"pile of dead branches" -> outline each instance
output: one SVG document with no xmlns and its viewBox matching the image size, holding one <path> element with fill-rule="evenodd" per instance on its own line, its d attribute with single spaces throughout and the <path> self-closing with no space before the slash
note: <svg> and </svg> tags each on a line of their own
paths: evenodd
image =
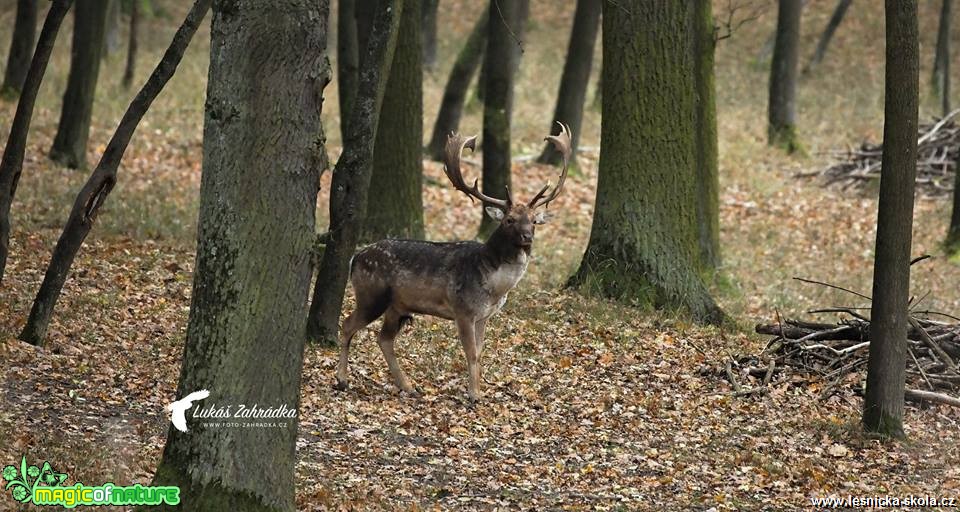
<svg viewBox="0 0 960 512">
<path fill-rule="evenodd" d="M 938 121 L 920 125 L 918 132 L 917 185 L 918 191 L 923 197 L 932 198 L 950 194 L 954 187 L 957 159 L 960 154 L 960 126 L 952 120 L 960 110 L 959 108 Z M 808 175 L 820 174 L 826 185 L 839 185 L 845 189 L 850 188 L 859 189 L 880 178 L 883 144 L 874 144 L 867 141 L 861 144 L 859 148 L 852 148 L 830 152 L 835 161 L 818 173 Z"/>
</svg>

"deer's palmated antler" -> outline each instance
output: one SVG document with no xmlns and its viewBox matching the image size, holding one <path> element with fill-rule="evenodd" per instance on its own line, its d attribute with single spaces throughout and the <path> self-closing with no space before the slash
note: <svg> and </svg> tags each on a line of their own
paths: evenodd
<svg viewBox="0 0 960 512">
<path fill-rule="evenodd" d="M 454 188 L 466 194 L 471 200 L 475 198 L 488 205 L 499 207 L 509 211 L 512 201 L 494 198 L 485 195 L 478 189 L 478 180 L 475 180 L 472 187 L 468 187 L 463 178 L 460 164 L 463 149 L 468 148 L 473 152 L 476 147 L 477 136 L 466 138 L 457 133 L 451 133 L 448 137 L 445 148 L 444 161 L 444 171 Z M 509 197 L 509 188 L 507 192 Z"/>
<path fill-rule="evenodd" d="M 546 206 L 558 196 L 562 189 L 567 175 L 569 162 L 571 156 L 572 144 L 571 133 L 568 126 L 558 121 L 557 124 L 561 126 L 559 135 L 551 135 L 544 138 L 553 144 L 557 150 L 561 152 L 563 159 L 563 167 L 556 187 L 547 194 L 550 184 L 548 183 L 536 194 L 529 204 L 529 208 L 534 209 L 542 205 Z"/>
</svg>

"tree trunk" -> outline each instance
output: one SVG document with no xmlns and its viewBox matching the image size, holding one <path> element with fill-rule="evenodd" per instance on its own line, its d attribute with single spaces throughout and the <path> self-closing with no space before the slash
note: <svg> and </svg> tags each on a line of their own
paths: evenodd
<svg viewBox="0 0 960 512">
<path fill-rule="evenodd" d="M 490 11 L 493 20 L 497 20 L 502 24 L 512 45 L 513 57 L 513 71 L 517 72 L 524 49 L 523 44 L 526 23 L 529 16 L 529 0 L 514 0 L 518 5 L 511 8 L 512 15 L 508 17 L 505 10 L 499 5 L 498 1 L 491 1 Z M 482 63 L 475 92 L 475 98 L 478 103 L 486 103 L 486 89 L 488 85 L 487 72 L 487 59 L 485 58 Z M 492 29 L 488 28 L 488 33 Z"/>
<path fill-rule="evenodd" d="M 367 206 L 367 197 L 373 166 L 373 155 L 381 107 L 397 41 L 400 21 L 405 4 L 404 0 L 383 0 L 376 8 L 361 64 L 357 95 L 352 109 L 342 153 L 333 172 L 329 205 L 330 219 L 329 233 L 315 284 L 307 327 L 307 338 L 331 346 L 335 346 L 346 283 L 349 275 L 349 263 L 360 237 Z"/>
<path fill-rule="evenodd" d="M 697 124 L 695 148 L 697 152 L 697 218 L 699 234 L 699 258 L 700 268 L 706 270 L 714 270 L 721 264 L 719 233 L 719 199 L 718 156 L 714 68 L 714 59 L 716 39 L 715 28 L 710 0 L 695 0 L 694 57 L 695 98 L 696 104 L 695 120 Z"/>
<path fill-rule="evenodd" d="M 884 132 L 873 286 L 871 338 L 863 416 L 863 425 L 867 431 L 893 437 L 903 437 L 903 411 L 905 380 L 906 344 L 912 229 L 917 149 L 919 77 L 917 0 L 886 0 L 885 5 L 886 46 Z"/>
<path fill-rule="evenodd" d="M 120 16 L 121 12 L 120 5 L 120 0 L 106 0 L 108 4 L 106 16 L 104 39 L 104 44 L 101 56 L 104 60 L 117 52 L 120 47 Z"/>
<path fill-rule="evenodd" d="M 358 78 L 359 58 L 356 10 L 356 0 L 338 0 L 337 37 L 337 80 L 339 100 L 341 140 L 345 138 L 347 131 L 346 123 L 350 118 L 350 110 L 356 95 Z"/>
<path fill-rule="evenodd" d="M 299 409 L 307 302 L 311 277 L 310 257 L 315 229 L 316 192 L 319 175 L 318 146 L 323 89 L 330 79 L 325 49 L 329 3 L 325 0 L 288 0 L 281 5 L 270 2 L 216 2 L 213 14 L 211 52 L 204 132 L 204 152 L 196 265 L 186 343 L 177 394 L 178 398 L 201 389 L 209 389 L 208 404 L 256 404 L 260 407 Z M 181 509 L 192 511 L 294 511 L 297 419 L 283 421 L 283 428 L 207 428 L 195 422 L 187 434 L 169 427 L 167 441 L 153 484 L 181 486 Z M 229 420 L 254 423 L 262 420 L 254 418 Z M 268 59 L 251 59 L 251 55 L 270 55 Z"/>
<path fill-rule="evenodd" d="M 0 164 L 0 282 L 2 282 L 9 252 L 10 222 L 10 209 L 22 170 L 27 138 L 37 96 L 61 24 L 73 0 L 54 0 L 47 14 L 28 70 Z"/>
<path fill-rule="evenodd" d="M 439 4 L 439 0 L 422 0 L 421 34 L 422 38 L 423 65 L 426 69 L 431 71 L 435 68 L 437 60 L 437 15 Z"/>
<path fill-rule="evenodd" d="M 175 35 L 163 58 L 129 106 L 107 146 L 97 166 L 76 198 L 65 227 L 56 245 L 39 291 L 33 303 L 28 320 L 19 337 L 23 341 L 36 345 L 42 345 L 55 306 L 72 263 L 85 238 L 92 228 L 100 208 L 116 183 L 117 169 L 135 129 L 153 101 L 174 73 L 192 37 L 203 18 L 212 0 L 198 0 Z"/>
<path fill-rule="evenodd" d="M 559 133 L 558 121 L 568 124 L 572 132 L 572 145 L 573 163 L 576 163 L 576 151 L 581 132 L 583 112 L 601 11 L 601 3 L 596 0 L 578 0 L 577 2 L 568 50 L 562 76 L 551 128 L 553 136 Z M 544 147 L 537 161 L 542 164 L 559 165 L 562 161 L 562 155 L 553 144 L 547 142 Z"/>
<path fill-rule="evenodd" d="M 696 146 L 703 136 L 696 120 L 703 105 L 696 100 L 698 60 L 694 56 L 704 23 L 696 17 L 708 14 L 705 5 L 692 2 L 649 2 L 634 0 L 603 11 L 603 61 L 611 65 L 603 66 L 603 102 L 600 164 L 595 212 L 589 242 L 581 265 L 568 284 L 589 292 L 643 306 L 686 309 L 697 321 L 719 323 L 724 316 L 707 291 L 698 271 L 698 158 L 703 157 Z"/>
<path fill-rule="evenodd" d="M 486 72 L 482 138 L 482 192 L 490 197 L 506 198 L 511 181 L 511 117 L 516 59 L 519 55 L 514 37 L 520 20 L 523 0 L 496 0 L 490 2 L 487 44 L 483 66 Z M 478 237 L 486 239 L 498 225 L 480 207 L 482 219 Z"/>
<path fill-rule="evenodd" d="M 132 84 L 135 71 L 139 25 L 139 0 L 131 1 L 128 49 L 124 74 L 122 80 L 122 87 L 128 90 Z"/>
<path fill-rule="evenodd" d="M 950 88 L 949 83 L 950 75 L 950 34 L 951 0 L 942 0 L 935 55 L 932 77 L 932 83 L 934 91 L 941 98 L 941 109 L 944 116 L 950 112 Z"/>
<path fill-rule="evenodd" d="M 385 129 L 377 130 L 367 208 L 362 239 L 373 241 L 385 238 L 404 238 L 423 239 L 424 233 L 422 190 L 423 178 L 422 149 L 423 132 L 422 92 L 421 9 L 420 0 L 405 0 L 395 50 L 380 114 Z"/>
<path fill-rule="evenodd" d="M 0 88 L 0 96 L 10 99 L 16 98 L 22 90 L 31 61 L 38 15 L 38 0 L 18 0 L 14 27 L 11 44 L 4 76 L 3 84 Z"/>
<path fill-rule="evenodd" d="M 768 144 L 782 148 L 791 153 L 801 149 L 796 134 L 796 94 L 800 22 L 802 6 L 801 0 L 779 0 L 778 21 L 770 75 L 768 115 Z"/>
<path fill-rule="evenodd" d="M 853 0 L 839 0 L 827 25 L 820 37 L 815 51 L 811 59 L 802 72 L 807 73 L 822 62 L 834 34 L 841 23 L 852 1 Z"/>
<path fill-rule="evenodd" d="M 946 251 L 949 257 L 957 258 L 960 254 L 960 157 L 959 155 L 955 163 L 956 167 L 954 184 L 952 214 L 948 234 L 945 243 Z"/>
<path fill-rule="evenodd" d="M 484 53 L 489 15 L 489 11 L 485 10 L 474 26 L 469 37 L 459 53 L 451 71 L 446 85 L 429 144 L 426 149 L 429 158 L 436 161 L 442 161 L 447 137 L 450 133 L 458 130 L 466 98 L 470 83 L 480 64 Z"/>
<path fill-rule="evenodd" d="M 78 0 L 74 15 L 74 29 L 71 54 L 71 61 L 66 90 L 64 94 L 60 120 L 50 153 L 50 158 L 57 163 L 72 168 L 86 167 L 86 150 L 100 65 L 100 57 L 104 40 L 107 0 Z"/>
</svg>

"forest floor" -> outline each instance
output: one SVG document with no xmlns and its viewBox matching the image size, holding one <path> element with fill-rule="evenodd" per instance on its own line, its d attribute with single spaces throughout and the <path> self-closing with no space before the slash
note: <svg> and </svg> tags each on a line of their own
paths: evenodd
<svg viewBox="0 0 960 512">
<path fill-rule="evenodd" d="M 352 353 L 350 391 L 332 390 L 336 350 L 308 346 L 304 371 L 298 447 L 297 505 L 300 510 L 539 509 L 658 510 L 802 509 L 815 497 L 928 496 L 960 498 L 960 411 L 946 407 L 906 407 L 907 441 L 885 443 L 861 434 L 859 380 L 847 382 L 825 401 L 819 397 L 825 383 L 801 374 L 777 373 L 768 394 L 736 398 L 719 369 L 730 356 L 759 352 L 766 340 L 752 333 L 754 323 L 772 321 L 776 315 L 834 320 L 804 312 L 818 306 L 864 306 L 852 296 L 791 280 L 795 276 L 819 279 L 869 294 L 877 207 L 875 193 L 833 189 L 794 175 L 825 165 L 824 151 L 880 138 L 882 131 L 883 13 L 866 7 L 844 21 L 824 64 L 800 83 L 799 130 L 808 154 L 790 157 L 765 146 L 766 67 L 753 62 L 775 20 L 773 6 L 718 45 L 717 64 L 723 263 L 712 290 L 738 325 L 723 330 L 693 325 L 674 313 L 644 311 L 564 290 L 561 285 L 576 266 L 588 236 L 597 172 L 599 113 L 589 109 L 583 130 L 580 174 L 572 176 L 550 223 L 539 230 L 531 270 L 489 327 L 483 364 L 486 398 L 474 407 L 465 404 L 465 367 L 454 329 L 448 322 L 420 316 L 399 338 L 400 362 L 425 393 L 416 400 L 396 393 L 371 332 L 362 334 Z M 45 159 L 56 127 L 69 54 L 67 23 L 40 96 L 14 213 L 11 258 L 0 295 L 0 465 L 46 459 L 76 482 L 148 483 L 159 459 L 168 426 L 164 405 L 174 399 L 190 302 L 202 142 L 203 95 L 209 40 L 204 26 L 176 76 L 138 129 L 120 171 L 120 178 L 68 279 L 44 348 L 38 350 L 16 340 L 84 172 L 58 168 Z M 536 0 L 516 97 L 515 154 L 536 155 L 550 118 L 556 82 L 561 70 L 572 8 Z M 916 208 L 914 253 L 935 256 L 916 267 L 912 286 L 931 309 L 960 314 L 960 266 L 947 260 L 939 247 L 950 211 L 946 200 L 920 200 Z M 481 214 L 447 185 L 438 164 L 426 162 L 425 214 L 430 239 L 445 240 L 473 237 Z M 446 74 L 460 40 L 479 11 L 464 1 L 442 2 L 440 66 L 425 76 L 425 131 L 430 129 Z M 119 88 L 123 52 L 104 61 L 88 160 L 94 164 L 133 92 Z M 168 16 L 147 19 L 138 79 L 142 80 L 163 50 L 186 6 L 167 0 Z M 834 2 L 811 0 L 804 15 L 803 58 L 807 58 Z M 924 91 L 927 87 L 938 5 L 923 1 L 921 9 Z M 513 181 L 526 194 L 554 176 L 557 170 L 519 159 Z M 331 157 L 338 153 L 336 84 L 330 84 L 324 114 Z M 480 132 L 480 116 L 474 104 L 462 125 L 464 133 Z M 0 136 L 5 136 L 16 105 L 0 103 Z M 327 173 L 317 205 L 321 226 L 326 216 Z M 12 10 L 0 7 L 0 28 L 12 26 Z M 726 2 L 717 2 L 717 18 L 725 18 Z M 12 504 L 2 496 L 0 511 Z"/>
</svg>

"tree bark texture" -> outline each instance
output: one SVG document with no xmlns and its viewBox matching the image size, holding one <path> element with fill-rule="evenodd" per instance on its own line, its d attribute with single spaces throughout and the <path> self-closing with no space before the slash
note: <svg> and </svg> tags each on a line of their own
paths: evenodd
<svg viewBox="0 0 960 512">
<path fill-rule="evenodd" d="M 951 10 L 952 0 L 942 0 L 935 55 L 932 77 L 932 83 L 934 91 L 940 97 L 942 115 L 947 115 L 950 110 L 950 50 Z"/>
<path fill-rule="evenodd" d="M 373 166 L 373 156 L 381 108 L 397 41 L 400 22 L 405 4 L 404 0 L 384 0 L 376 7 L 361 63 L 357 96 L 350 115 L 343 151 L 333 171 L 329 208 L 330 225 L 321 263 L 317 275 L 307 326 L 307 339 L 335 347 L 346 284 L 349 276 L 349 262 L 359 241 L 367 206 L 367 197 Z"/>
<path fill-rule="evenodd" d="M 853 0 L 839 0 L 826 26 L 819 39 L 814 53 L 810 60 L 803 70 L 804 73 L 808 73 L 823 61 L 833 36 L 841 23 L 848 9 Z"/>
<path fill-rule="evenodd" d="M 0 164 L 0 282 L 2 282 L 9 253 L 10 223 L 10 211 L 22 170 L 27 138 L 38 93 L 61 24 L 72 3 L 72 0 L 53 0 L 46 16 L 23 86 Z"/>
<path fill-rule="evenodd" d="M 72 44 L 70 69 L 57 132 L 50 153 L 50 158 L 57 163 L 72 168 L 86 167 L 86 151 L 103 45 L 108 0 L 77 0 L 74 15 L 74 30 Z"/>
<path fill-rule="evenodd" d="M 326 52 L 328 1 L 291 0 L 281 3 L 242 0 L 215 3 L 211 28 L 211 52 L 204 125 L 204 150 L 197 251 L 189 322 L 177 398 L 201 389 L 209 390 L 208 404 L 241 404 L 298 409 L 302 370 L 320 158 L 322 92 L 331 77 Z M 171 427 L 153 485 L 180 485 L 182 500 L 178 510 L 201 511 L 294 511 L 297 420 L 287 420 L 284 428 L 206 428 L 198 422 L 190 424 L 188 434 Z"/>
<path fill-rule="evenodd" d="M 719 213 L 718 144 L 716 113 L 716 93 L 714 75 L 714 58 L 716 41 L 715 27 L 710 0 L 694 0 L 695 13 L 694 40 L 694 66 L 696 113 L 696 139 L 695 146 L 697 153 L 697 217 L 699 236 L 699 262 L 702 270 L 715 270 L 721 263 Z"/>
<path fill-rule="evenodd" d="M 339 101 L 341 139 L 345 138 L 347 130 L 347 122 L 350 117 L 350 110 L 355 98 L 357 89 L 359 62 L 358 35 L 357 31 L 356 4 L 357 0 L 338 0 L 337 29 L 337 78 Z"/>
<path fill-rule="evenodd" d="M 122 84 L 123 88 L 129 89 L 132 84 L 135 72 L 136 62 L 136 56 L 138 48 L 138 40 L 140 9 L 139 4 L 139 0 L 135 0 L 130 3 L 130 18 L 128 40 L 128 48 Z"/>
<path fill-rule="evenodd" d="M 701 137 L 697 121 L 697 64 L 693 49 L 699 46 L 697 30 L 704 24 L 694 16 L 706 12 L 691 2 L 647 2 L 636 0 L 603 10 L 603 62 L 614 64 L 603 66 L 603 100 L 600 164 L 595 212 L 589 241 L 581 266 L 568 283 L 585 291 L 643 306 L 687 310 L 696 321 L 718 323 L 724 316 L 708 293 L 698 271 L 698 158 L 702 157 L 696 146 Z"/>
<path fill-rule="evenodd" d="M 883 146 L 871 316 L 871 339 L 863 417 L 863 425 L 867 431 L 893 437 L 903 437 L 903 410 L 905 381 L 906 343 L 915 180 L 917 151 L 919 77 L 917 0 L 886 0 L 885 5 L 886 46 L 884 128 Z"/>
<path fill-rule="evenodd" d="M 31 61 L 33 51 L 38 15 L 38 0 L 18 0 L 11 44 L 5 70 L 3 84 L 0 88 L 0 96 L 10 99 L 16 98 L 22 90 Z"/>
<path fill-rule="evenodd" d="M 387 238 L 402 238 L 423 239 L 424 233 L 422 190 L 423 182 L 422 147 L 423 136 L 421 22 L 421 0 L 405 0 L 397 40 L 380 114 L 383 129 L 377 130 L 369 192 L 362 239 L 372 241 Z"/>
<path fill-rule="evenodd" d="M 448 78 L 430 140 L 426 149 L 426 153 L 433 161 L 443 161 L 445 143 L 449 134 L 458 130 L 469 86 L 482 60 L 486 41 L 489 16 L 489 10 L 485 10 L 475 24 L 466 42 L 459 53 Z"/>
<path fill-rule="evenodd" d="M 567 55 L 562 75 L 550 133 L 554 135 L 559 133 L 558 122 L 567 123 L 572 133 L 572 151 L 574 164 L 581 130 L 584 106 L 590 75 L 601 11 L 601 2 L 594 0 L 578 0 L 576 6 Z M 562 161 L 562 155 L 553 144 L 547 142 L 537 160 L 541 164 L 559 165 Z"/>
<path fill-rule="evenodd" d="M 798 70 L 800 23 L 802 7 L 802 0 L 779 0 L 778 19 L 770 76 L 768 108 L 768 144 L 782 148 L 791 153 L 800 149 L 796 131 L 796 94 Z"/>
<path fill-rule="evenodd" d="M 153 101 L 173 75 L 190 41 L 209 7 L 212 0 L 198 0 L 193 6 L 158 65 L 127 109 L 91 176 L 78 194 L 64 229 L 56 245 L 26 324 L 18 338 L 34 345 L 42 345 L 56 304 L 75 256 L 92 228 L 98 212 L 115 184 L 119 164 L 137 126 Z"/>
<path fill-rule="evenodd" d="M 484 61 L 485 75 L 482 141 L 482 192 L 488 196 L 498 198 L 507 198 L 507 189 L 511 183 L 511 119 L 516 59 L 519 55 L 514 33 L 520 25 L 522 5 L 523 0 L 496 0 L 490 2 L 487 44 Z M 499 224 L 493 220 L 479 207 L 482 220 L 479 232 L 480 238 L 487 238 Z"/>
</svg>

